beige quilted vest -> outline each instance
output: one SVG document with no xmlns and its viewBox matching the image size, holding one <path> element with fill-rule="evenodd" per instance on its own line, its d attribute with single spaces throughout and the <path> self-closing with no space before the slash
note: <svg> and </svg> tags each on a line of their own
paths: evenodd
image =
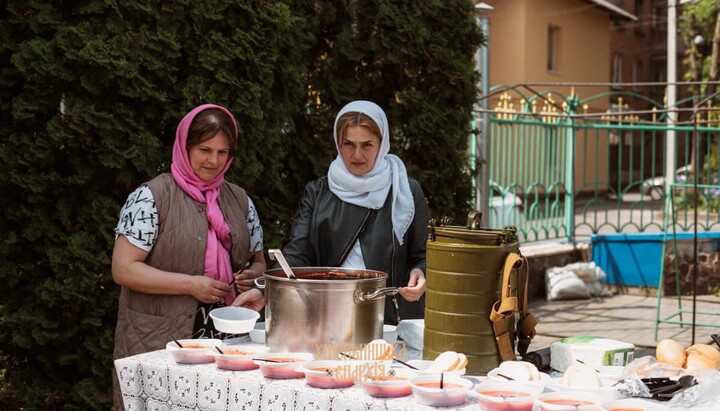
<svg viewBox="0 0 720 411">
<path fill-rule="evenodd" d="M 145 263 L 162 270 L 203 276 L 208 224 L 204 205 L 192 199 L 174 182 L 172 175 L 165 173 L 146 183 L 153 193 L 158 212 L 159 230 L 156 242 Z M 170 339 L 191 338 L 198 302 L 194 297 L 187 295 L 161 295 L 140 293 L 122 287 L 119 301 L 118 318 L 115 335 L 114 358 L 121 358 L 163 348 Z M 244 266 L 249 258 L 249 233 L 247 227 L 248 199 L 244 190 L 236 185 L 224 182 L 218 200 L 226 222 L 230 229 L 233 243 L 231 253 L 233 272 Z"/>
</svg>

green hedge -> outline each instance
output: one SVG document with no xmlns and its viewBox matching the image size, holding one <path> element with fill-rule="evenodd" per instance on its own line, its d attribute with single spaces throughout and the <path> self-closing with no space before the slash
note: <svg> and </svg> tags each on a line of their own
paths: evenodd
<svg viewBox="0 0 720 411">
<path fill-rule="evenodd" d="M 168 168 L 176 124 L 189 109 L 205 101 L 225 105 L 237 116 L 241 146 L 228 178 L 246 188 L 257 205 L 265 229 L 266 248 L 282 246 L 304 183 L 324 173 L 335 154 L 331 127 L 336 111 L 352 99 L 372 99 L 386 109 L 391 127 L 393 152 L 401 156 L 427 193 L 433 213 L 462 217 L 471 202 L 470 178 L 465 167 L 470 118 L 477 78 L 471 58 L 482 37 L 475 26 L 471 1 L 186 1 L 61 2 L 38 0 L 10 0 L 0 11 L 0 240 L 0 279 L 6 292 L 0 293 L 0 408 L 15 409 L 19 403 L 27 409 L 105 409 L 109 408 L 112 342 L 119 289 L 110 276 L 110 258 L 119 208 L 134 187 Z"/>
</svg>

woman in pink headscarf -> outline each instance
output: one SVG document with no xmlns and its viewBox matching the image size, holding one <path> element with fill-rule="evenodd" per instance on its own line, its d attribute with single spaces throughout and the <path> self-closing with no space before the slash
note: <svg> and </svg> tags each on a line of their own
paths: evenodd
<svg viewBox="0 0 720 411">
<path fill-rule="evenodd" d="M 112 276 L 121 287 L 115 342 L 115 359 L 161 348 L 174 338 L 224 338 L 214 328 L 208 314 L 213 307 L 231 304 L 240 293 L 250 288 L 254 278 L 262 275 L 267 267 L 262 250 L 262 229 L 253 203 L 242 188 L 225 180 L 224 175 L 231 165 L 237 146 L 237 126 L 231 113 L 221 106 L 206 104 L 191 110 L 178 125 L 173 151 L 171 173 L 164 173 L 143 184 L 130 195 L 120 213 L 112 259 Z"/>
</svg>

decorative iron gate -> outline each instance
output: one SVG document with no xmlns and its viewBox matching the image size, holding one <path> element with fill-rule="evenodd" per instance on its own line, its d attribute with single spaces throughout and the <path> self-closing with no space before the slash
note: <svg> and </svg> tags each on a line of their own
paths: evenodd
<svg viewBox="0 0 720 411">
<path fill-rule="evenodd" d="M 709 105 L 687 108 L 693 102 L 692 97 L 679 101 L 674 111 L 680 114 L 675 124 L 667 124 L 668 107 L 638 94 L 619 91 L 606 92 L 582 100 L 572 87 L 567 96 L 554 92 L 532 92 L 525 96 L 518 88 L 496 87 L 488 96 L 492 109 L 476 111 L 478 130 L 487 132 L 487 145 L 474 154 L 487 156 L 472 163 L 486 166 L 485 174 L 489 182 L 482 201 L 487 201 L 489 227 L 517 226 L 523 241 L 560 239 L 572 242 L 600 233 L 663 232 L 666 203 L 665 176 L 667 169 L 675 170 L 672 183 L 696 182 L 699 186 L 673 189 L 676 231 L 689 231 L 696 220 L 688 211 L 696 203 L 689 201 L 697 196 L 699 230 L 720 230 L 718 215 L 720 187 L 718 180 L 720 121 L 720 108 Z M 666 140 L 674 134 L 676 153 L 667 159 Z M 692 173 L 694 164 L 699 164 L 699 173 Z M 643 110 L 632 107 L 628 102 L 643 106 Z"/>
</svg>

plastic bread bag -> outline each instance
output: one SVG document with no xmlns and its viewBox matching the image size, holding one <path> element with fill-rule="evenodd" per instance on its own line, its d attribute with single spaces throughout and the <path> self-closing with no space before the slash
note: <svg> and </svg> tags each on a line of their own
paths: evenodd
<svg viewBox="0 0 720 411">
<path fill-rule="evenodd" d="M 617 390 L 626 396 L 633 397 L 649 398 L 653 397 L 653 391 L 655 391 L 664 385 L 670 385 L 675 383 L 679 377 L 686 373 L 684 369 L 658 362 L 656 358 L 652 356 L 645 356 L 634 360 L 627 364 L 624 369 L 620 380 L 616 386 Z"/>
<path fill-rule="evenodd" d="M 695 373 L 695 378 L 697 385 L 686 388 L 675 393 L 667 404 L 672 409 L 683 409 L 692 407 L 705 405 L 710 406 L 710 409 L 715 409 L 720 402 L 720 370 L 707 369 Z"/>
</svg>

